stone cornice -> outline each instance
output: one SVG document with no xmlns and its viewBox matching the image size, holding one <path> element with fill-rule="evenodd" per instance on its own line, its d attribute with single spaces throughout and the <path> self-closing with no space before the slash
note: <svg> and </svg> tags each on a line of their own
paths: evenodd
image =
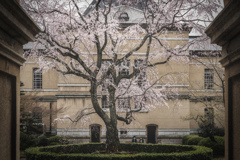
<svg viewBox="0 0 240 160">
<path fill-rule="evenodd" d="M 205 33 L 211 38 L 211 42 L 219 45 L 222 46 L 225 44 L 239 33 L 240 29 L 240 9 L 239 11 L 240 5 L 240 1 L 237 1 L 231 0 L 224 8 L 214 20 L 206 30 Z"/>
<path fill-rule="evenodd" d="M 220 62 L 224 67 L 229 65 L 229 64 L 234 62 L 240 59 L 240 53 L 239 55 L 240 51 L 240 47 L 239 49 L 237 49 L 232 52 L 231 52 L 226 56 L 221 59 Z"/>
<path fill-rule="evenodd" d="M 40 32 L 40 29 L 34 22 L 27 14 L 17 2 L 12 0 L 1 0 L 0 3 L 0 21 L 2 21 L 4 22 L 1 26 L 2 29 L 9 35 L 13 38 L 17 40 L 22 44 L 24 44 L 28 42 L 29 41 L 34 41 L 35 35 Z"/>
<path fill-rule="evenodd" d="M 0 43 L 0 55 L 1 55 L 9 59 L 14 62 L 20 66 L 25 62 L 25 59 L 15 51 L 10 48 L 1 42 Z"/>
</svg>

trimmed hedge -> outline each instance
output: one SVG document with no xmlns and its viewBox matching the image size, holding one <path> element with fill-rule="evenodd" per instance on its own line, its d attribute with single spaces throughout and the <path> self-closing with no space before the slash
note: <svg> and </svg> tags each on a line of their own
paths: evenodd
<svg viewBox="0 0 240 160">
<path fill-rule="evenodd" d="M 24 150 L 28 148 L 36 145 L 36 142 L 35 142 L 33 137 L 28 135 L 23 132 L 20 132 L 20 150 Z"/>
<path fill-rule="evenodd" d="M 224 156 L 224 147 L 225 149 L 224 145 L 225 141 L 224 143 L 224 137 L 216 136 L 215 135 L 215 140 L 218 142 L 213 142 L 209 139 L 211 138 L 205 138 L 201 140 L 198 144 L 200 146 L 204 146 L 212 149 L 213 151 L 213 155 L 216 156 Z"/>
<path fill-rule="evenodd" d="M 199 146 L 188 146 L 178 145 L 144 144 L 121 144 L 122 152 L 132 152 L 132 154 L 96 154 L 96 151 L 102 151 L 106 149 L 106 145 L 102 143 L 92 144 L 94 143 L 88 143 L 86 144 L 80 144 L 66 145 L 54 146 L 42 147 L 30 148 L 25 151 L 27 160 L 93 160 L 91 159 L 98 160 L 156 160 L 212 160 L 212 150 L 208 148 Z"/>
<path fill-rule="evenodd" d="M 196 135 L 197 136 L 192 136 L 188 139 L 187 144 L 188 145 L 198 145 L 198 144 L 203 138 L 204 137 L 200 137 Z"/>
</svg>

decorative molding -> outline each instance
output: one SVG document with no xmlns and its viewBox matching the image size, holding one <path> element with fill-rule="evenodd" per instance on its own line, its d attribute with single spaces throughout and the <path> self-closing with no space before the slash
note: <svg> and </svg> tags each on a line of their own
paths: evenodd
<svg viewBox="0 0 240 160">
<path fill-rule="evenodd" d="M 32 41 L 35 39 L 35 35 L 41 31 L 41 30 L 32 19 L 22 8 L 19 3 L 18 3 L 15 1 L 10 1 L 4 0 L 6 1 L 0 1 L 0 15 L 2 19 L 5 23 L 0 27 L 4 28 L 2 29 L 7 28 L 8 34 L 10 35 L 17 40 L 22 44 L 24 44 L 28 42 L 28 41 Z"/>
<path fill-rule="evenodd" d="M 223 90 L 188 90 L 191 92 L 223 92 Z"/>
<path fill-rule="evenodd" d="M 83 83 L 75 84 L 65 83 L 67 84 L 59 84 L 56 86 L 61 87 L 90 87 L 90 84 Z"/>
<path fill-rule="evenodd" d="M 188 64 L 191 65 L 200 65 L 204 64 L 209 65 L 207 64 L 216 65 L 221 65 L 221 63 L 196 63 L 192 62 Z"/>
<path fill-rule="evenodd" d="M 164 87 L 162 86 L 169 87 L 184 87 L 185 88 L 190 86 L 188 85 L 165 85 L 157 84 L 153 86 L 156 87 Z"/>
<path fill-rule="evenodd" d="M 56 92 L 59 90 L 57 89 L 20 89 L 20 91 L 33 92 Z"/>
<path fill-rule="evenodd" d="M 1 55 L 7 58 L 12 61 L 21 66 L 25 61 L 25 59 L 19 54 L 15 51 L 10 48 L 6 45 L 1 42 L 0 43 L 0 55 Z"/>
<path fill-rule="evenodd" d="M 73 95 L 69 94 L 70 95 L 66 94 L 62 95 L 63 94 L 59 95 L 61 94 L 56 94 L 56 97 L 59 98 L 90 98 L 91 97 L 90 93 L 89 95 L 79 95 L 81 94 L 77 95 L 75 95 L 71 94 Z"/>
<path fill-rule="evenodd" d="M 209 26 L 206 30 L 205 33 L 211 38 L 211 42 L 219 45 L 222 46 L 229 42 L 230 40 L 238 34 L 239 34 L 240 18 L 240 9 L 239 11 L 240 5 L 240 1 L 230 1 L 218 15 Z M 234 13 L 234 16 L 231 14 Z"/>
<path fill-rule="evenodd" d="M 223 67 L 224 66 L 225 67 L 234 62 L 240 60 L 240 48 L 239 48 L 235 50 L 234 51 L 227 54 L 227 56 L 223 57 L 220 61 Z"/>
</svg>

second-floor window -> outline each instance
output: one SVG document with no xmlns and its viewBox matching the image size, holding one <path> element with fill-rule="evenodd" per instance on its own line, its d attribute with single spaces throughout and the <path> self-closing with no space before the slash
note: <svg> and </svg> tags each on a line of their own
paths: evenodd
<svg viewBox="0 0 240 160">
<path fill-rule="evenodd" d="M 134 101 L 135 109 L 144 109 L 146 105 L 146 98 L 141 99 L 143 100 L 136 100 Z"/>
<path fill-rule="evenodd" d="M 109 108 L 109 103 L 106 95 L 103 95 L 102 98 L 102 108 Z"/>
<path fill-rule="evenodd" d="M 102 62 L 102 76 L 105 75 L 109 68 L 112 63 L 112 60 L 106 59 L 105 58 Z M 112 82 L 112 76 L 110 75 L 105 76 L 107 77 L 103 77 L 101 78 L 105 78 L 105 82 L 108 83 Z M 102 91 L 107 91 L 107 86 L 108 85 L 104 84 L 102 86 Z"/>
<path fill-rule="evenodd" d="M 139 75 L 137 77 L 137 82 L 140 87 L 146 82 L 146 70 L 143 65 L 144 61 L 141 59 L 137 59 L 135 60 L 134 61 L 134 67 L 135 69 L 139 69 L 140 71 Z"/>
<path fill-rule="evenodd" d="M 205 69 L 204 72 L 204 88 L 207 89 L 213 89 L 214 81 L 214 74 L 213 69 Z"/>
<path fill-rule="evenodd" d="M 42 72 L 43 71 L 39 70 L 39 68 L 34 68 L 33 71 L 33 89 L 42 89 Z"/>
<path fill-rule="evenodd" d="M 121 109 L 125 109 L 130 108 L 130 99 L 126 98 L 120 98 L 122 99 L 118 99 L 118 107 Z"/>
<path fill-rule="evenodd" d="M 123 62 L 119 64 L 119 75 L 129 75 L 130 67 L 129 69 L 130 65 L 130 61 L 128 60 L 124 61 Z"/>
</svg>

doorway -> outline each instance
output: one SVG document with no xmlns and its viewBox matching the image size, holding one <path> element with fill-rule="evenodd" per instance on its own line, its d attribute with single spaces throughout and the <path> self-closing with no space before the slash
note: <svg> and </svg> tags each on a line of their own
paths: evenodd
<svg viewBox="0 0 240 160">
<path fill-rule="evenodd" d="M 92 125 L 90 126 L 91 128 L 91 142 L 100 142 L 100 125 Z"/>
<path fill-rule="evenodd" d="M 157 125 L 147 125 L 147 143 L 151 143 L 155 144 L 157 139 Z"/>
</svg>

